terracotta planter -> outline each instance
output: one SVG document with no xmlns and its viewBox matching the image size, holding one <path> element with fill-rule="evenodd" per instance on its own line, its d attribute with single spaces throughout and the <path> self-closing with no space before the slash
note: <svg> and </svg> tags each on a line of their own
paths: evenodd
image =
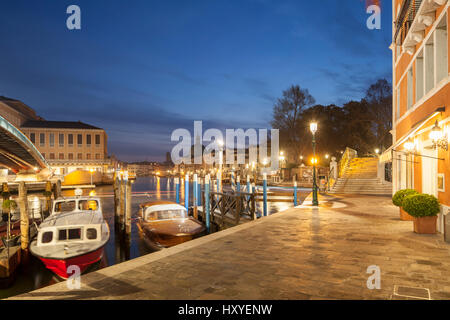
<svg viewBox="0 0 450 320">
<path fill-rule="evenodd" d="M 428 216 L 424 217 L 414 218 L 414 231 L 415 233 L 424 234 L 435 234 L 437 230 L 437 216 Z"/>
<path fill-rule="evenodd" d="M 414 217 L 410 216 L 402 207 L 399 207 L 400 211 L 400 216 L 401 220 L 406 221 L 414 221 Z"/>
</svg>

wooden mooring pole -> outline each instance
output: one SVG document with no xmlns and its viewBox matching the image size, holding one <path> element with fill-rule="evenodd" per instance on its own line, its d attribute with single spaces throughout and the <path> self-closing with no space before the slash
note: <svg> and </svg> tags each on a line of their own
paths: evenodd
<svg viewBox="0 0 450 320">
<path fill-rule="evenodd" d="M 57 180 L 57 181 L 54 185 L 54 189 L 53 191 L 54 195 L 54 199 L 57 199 L 61 197 L 61 180 Z"/>
<path fill-rule="evenodd" d="M 297 185 L 296 176 L 294 176 L 294 182 L 293 180 L 294 188 L 294 206 L 297 206 Z"/>
<path fill-rule="evenodd" d="M 50 181 L 47 181 L 46 183 L 44 195 L 46 199 L 46 204 L 45 208 L 46 216 L 50 216 L 51 206 L 52 189 L 52 185 Z"/>
<path fill-rule="evenodd" d="M 189 176 L 190 175 L 186 174 L 185 179 L 185 192 L 184 196 L 185 200 L 185 207 L 188 212 L 189 210 Z"/>
<path fill-rule="evenodd" d="M 119 176 L 116 172 L 114 175 L 113 187 L 114 193 L 114 215 L 115 231 L 119 230 L 120 220 L 120 183 Z"/>
<path fill-rule="evenodd" d="M 200 206 L 202 205 L 202 183 L 203 185 L 202 180 L 202 178 L 200 177 L 198 181 L 198 190 L 197 195 L 198 193 L 197 200 L 197 205 Z"/>
<path fill-rule="evenodd" d="M 266 216 L 267 216 L 268 212 L 267 214 L 267 173 L 263 173 L 263 215 Z"/>
<path fill-rule="evenodd" d="M 193 181 L 193 215 L 195 219 L 198 219 L 198 206 L 197 208 L 198 202 L 197 198 L 198 196 L 198 189 L 197 191 L 198 185 L 198 178 L 197 174 L 194 174 Z"/>
<path fill-rule="evenodd" d="M 126 187 L 123 177 L 122 179 L 121 177 L 119 187 L 120 191 L 119 214 L 119 228 L 122 232 L 124 230 L 124 226 L 125 218 L 124 220 L 125 209 Z"/>
<path fill-rule="evenodd" d="M 24 257 L 28 257 L 29 239 L 29 220 L 28 207 L 27 190 L 25 182 L 21 181 L 18 188 L 18 199 L 20 210 L 20 221 L 21 243 L 21 247 Z"/>
<path fill-rule="evenodd" d="M 176 177 L 175 180 L 176 197 L 176 203 L 179 204 L 180 204 L 180 178 Z"/>
<path fill-rule="evenodd" d="M 125 234 L 130 236 L 131 232 L 131 228 L 132 200 L 132 185 L 131 180 L 128 179 L 126 182 L 125 197 L 126 201 L 125 216 Z"/>
<path fill-rule="evenodd" d="M 205 214 L 205 221 L 207 232 L 208 233 L 210 233 L 210 199 L 209 195 L 210 187 L 210 176 L 206 174 L 205 179 L 204 198 L 204 206 L 203 210 Z"/>
</svg>

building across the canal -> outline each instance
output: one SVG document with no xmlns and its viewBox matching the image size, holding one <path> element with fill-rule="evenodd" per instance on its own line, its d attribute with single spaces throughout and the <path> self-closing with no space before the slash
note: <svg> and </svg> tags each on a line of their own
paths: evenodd
<svg viewBox="0 0 450 320">
<path fill-rule="evenodd" d="M 450 12 L 448 0 L 393 0 L 393 19 L 394 23 L 392 48 L 393 76 L 393 147 L 381 157 L 390 158 L 393 163 L 393 191 L 408 188 L 413 188 L 420 192 L 437 196 L 442 206 L 438 230 L 443 231 L 442 213 L 448 212 L 450 205 L 450 155 L 448 149 L 450 129 L 450 81 L 449 38 L 448 29 Z"/>
<path fill-rule="evenodd" d="M 22 131 L 36 147 L 46 160 L 55 174 L 65 176 L 77 171 L 87 173 L 88 178 L 82 176 L 84 174 L 77 174 L 75 180 L 89 180 L 90 175 L 94 175 L 97 182 L 103 178 L 104 174 L 109 174 L 112 170 L 112 164 L 107 152 L 107 135 L 104 129 L 97 127 L 78 121 L 48 121 L 38 116 L 34 110 L 20 101 L 4 97 L 0 97 L 0 115 Z"/>
</svg>

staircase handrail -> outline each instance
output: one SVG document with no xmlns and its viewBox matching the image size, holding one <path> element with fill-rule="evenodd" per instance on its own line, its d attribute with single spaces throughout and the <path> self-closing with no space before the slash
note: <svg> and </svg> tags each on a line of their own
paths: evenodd
<svg viewBox="0 0 450 320">
<path fill-rule="evenodd" d="M 338 177 L 342 177 L 345 171 L 345 170 L 352 159 L 357 157 L 357 151 L 348 147 L 346 147 L 345 151 L 338 164 Z"/>
</svg>

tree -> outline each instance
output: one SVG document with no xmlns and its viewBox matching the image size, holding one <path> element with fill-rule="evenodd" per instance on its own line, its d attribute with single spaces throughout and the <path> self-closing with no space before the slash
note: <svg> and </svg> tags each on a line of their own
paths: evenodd
<svg viewBox="0 0 450 320">
<path fill-rule="evenodd" d="M 310 95 L 308 89 L 303 89 L 298 85 L 293 85 L 287 90 L 283 91 L 283 97 L 277 100 L 273 109 L 273 120 L 271 123 L 273 128 L 279 129 L 280 139 L 280 148 L 287 151 L 289 157 L 295 161 L 299 158 L 305 132 L 302 128 L 302 114 L 305 109 L 315 103 L 315 99 Z"/>
<path fill-rule="evenodd" d="M 310 106 L 314 103 L 314 99 L 306 89 L 302 89 L 298 86 L 294 86 L 283 92 L 283 97 L 277 101 L 274 107 L 274 117 L 271 125 L 280 130 L 280 147 L 287 152 L 287 156 L 294 162 L 299 163 L 299 155 L 309 156 L 312 152 L 311 135 L 309 128 L 309 122 L 316 121 L 319 125 L 319 129 L 316 134 L 317 140 L 317 152 L 321 157 L 326 153 L 337 156 L 347 147 L 357 150 L 359 155 L 373 154 L 376 148 L 385 149 L 391 145 L 392 139 L 390 132 L 392 125 L 392 89 L 389 83 L 384 79 L 380 79 L 369 87 L 363 100 L 357 101 L 351 101 L 340 107 L 333 105 L 326 106 L 320 105 Z"/>
<path fill-rule="evenodd" d="M 389 134 L 392 127 L 392 88 L 386 79 L 379 79 L 376 83 L 371 85 L 367 91 L 365 98 L 369 106 L 368 110 L 374 125 L 373 131 L 374 130 L 376 138 L 376 146 L 385 149 L 392 144 L 392 136 Z"/>
</svg>

